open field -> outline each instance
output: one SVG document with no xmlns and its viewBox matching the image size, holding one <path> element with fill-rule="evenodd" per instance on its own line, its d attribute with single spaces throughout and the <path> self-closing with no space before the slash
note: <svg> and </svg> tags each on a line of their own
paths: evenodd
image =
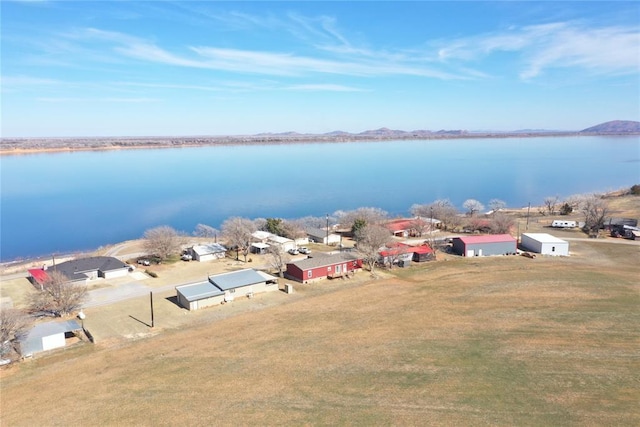
<svg viewBox="0 0 640 427">
<path fill-rule="evenodd" d="M 2 425 L 213 425 L 314 425 L 319 424 L 398 425 L 640 425 L 640 283 L 640 245 L 577 241 L 571 243 L 576 255 L 568 258 L 502 257 L 475 259 L 452 258 L 407 269 L 396 269 L 379 280 L 369 280 L 365 272 L 355 281 L 334 281 L 298 287 L 295 295 L 278 293 L 186 315 L 165 298 L 159 304 L 158 333 L 151 334 L 141 322 L 138 339 L 81 345 L 1 371 Z M 144 299 L 121 310 L 147 322 Z M 124 319 L 111 319 L 114 329 Z M 168 315 L 174 315 L 172 322 L 163 324 Z"/>
</svg>

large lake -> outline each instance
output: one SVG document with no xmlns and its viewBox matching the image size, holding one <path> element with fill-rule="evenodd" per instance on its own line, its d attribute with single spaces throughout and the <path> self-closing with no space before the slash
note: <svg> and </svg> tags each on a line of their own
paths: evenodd
<svg viewBox="0 0 640 427">
<path fill-rule="evenodd" d="M 411 205 L 448 197 L 459 209 L 466 199 L 473 198 L 485 203 L 494 198 L 504 200 L 511 207 L 541 204 L 545 197 L 614 190 L 640 183 L 640 136 L 627 137 L 554 137 L 433 140 L 206 147 L 51 153 L 1 157 L 1 261 L 94 249 L 101 246 L 141 237 L 145 230 L 160 225 L 168 225 L 191 234 L 198 222 L 217 227 L 230 216 L 297 218 L 309 215 L 315 216 L 362 207 L 378 207 L 394 215 L 407 215 Z"/>
</svg>

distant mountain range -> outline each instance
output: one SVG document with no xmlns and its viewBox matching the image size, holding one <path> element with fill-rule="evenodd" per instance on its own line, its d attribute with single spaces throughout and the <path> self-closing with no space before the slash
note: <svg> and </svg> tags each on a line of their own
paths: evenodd
<svg viewBox="0 0 640 427">
<path fill-rule="evenodd" d="M 582 133 L 616 134 L 621 134 L 640 133 L 640 122 L 636 121 L 630 121 L 616 120 L 603 123 L 580 131 Z"/>
<path fill-rule="evenodd" d="M 314 136 L 320 137 L 341 138 L 354 138 L 369 137 L 379 139 L 403 138 L 401 139 L 413 138 L 463 137 L 466 136 L 472 137 L 498 135 L 534 135 L 557 134 L 593 133 L 608 134 L 629 134 L 640 133 L 640 122 L 632 121 L 615 120 L 603 123 L 597 125 L 583 130 L 575 131 L 566 131 L 542 129 L 525 129 L 510 131 L 493 131 L 441 130 L 436 131 L 426 130 L 417 130 L 407 131 L 388 128 L 384 127 L 372 130 L 368 130 L 358 133 L 352 133 L 338 130 L 322 134 L 305 134 L 294 132 L 272 133 L 261 133 L 254 136 L 261 137 L 291 137 L 308 138 Z"/>
<path fill-rule="evenodd" d="M 294 132 L 272 133 L 263 133 L 251 135 L 186 136 L 120 137 L 91 137 L 19 138 L 0 138 L 0 154 L 18 153 L 22 151 L 94 150 L 121 148 L 198 146 L 229 144 L 234 145 L 300 143 L 376 141 L 411 140 L 472 138 L 480 139 L 487 138 L 565 136 L 590 135 L 640 135 L 640 122 L 616 120 L 604 123 L 579 131 L 564 131 L 537 129 L 528 129 L 511 131 L 421 130 L 406 131 L 390 129 L 385 127 L 358 133 L 351 133 L 338 130 L 322 134 L 310 134 Z"/>
</svg>

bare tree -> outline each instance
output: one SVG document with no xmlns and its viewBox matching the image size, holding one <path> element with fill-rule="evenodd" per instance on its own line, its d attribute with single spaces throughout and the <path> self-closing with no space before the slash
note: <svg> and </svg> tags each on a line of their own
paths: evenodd
<svg viewBox="0 0 640 427">
<path fill-rule="evenodd" d="M 560 200 L 558 196 L 549 196 L 551 197 L 546 197 L 544 200 L 544 206 L 546 213 L 550 215 L 554 215 L 556 213 L 557 205 L 558 205 Z"/>
<path fill-rule="evenodd" d="M 219 231 L 213 227 L 203 224 L 197 224 L 193 233 L 195 237 L 212 238 L 216 238 L 219 233 Z"/>
<path fill-rule="evenodd" d="M 32 323 L 32 319 L 27 314 L 20 310 L 12 308 L 0 308 L 0 356 L 4 356 L 10 353 L 15 344 L 27 335 Z"/>
<path fill-rule="evenodd" d="M 309 228 L 313 228 L 324 229 L 327 224 L 327 217 L 321 217 L 307 216 L 296 220 L 296 223 L 300 225 L 304 229 Z M 336 222 L 335 218 L 335 214 L 329 217 L 329 221 L 332 223 Z M 339 211 L 336 213 L 340 213 L 343 211 Z"/>
<path fill-rule="evenodd" d="M 236 259 L 239 259 L 239 253 L 243 254 L 245 263 L 247 260 L 247 256 L 249 253 L 252 241 L 252 235 L 257 229 L 255 223 L 249 219 L 240 217 L 233 217 L 224 221 L 221 227 L 222 233 L 226 238 L 228 243 L 231 247 L 236 249 Z"/>
<path fill-rule="evenodd" d="M 468 199 L 463 203 L 463 207 L 466 211 L 467 215 L 472 216 L 473 216 L 484 209 L 484 205 L 480 202 L 478 200 L 472 199 Z"/>
<path fill-rule="evenodd" d="M 29 305 L 32 312 L 43 312 L 60 317 L 68 315 L 81 308 L 82 304 L 88 296 L 86 283 L 78 282 L 70 282 L 68 278 L 61 273 L 55 270 L 47 270 L 48 276 L 43 285 L 42 290 L 31 296 Z"/>
<path fill-rule="evenodd" d="M 170 256 L 179 252 L 184 240 L 182 236 L 173 228 L 165 225 L 147 230 L 144 234 L 144 247 L 147 252 L 160 258 L 160 260 L 165 260 Z"/>
<path fill-rule="evenodd" d="M 410 226 L 414 234 L 421 237 L 426 231 L 431 231 L 432 226 L 432 222 L 428 222 L 420 217 L 416 217 L 410 222 Z"/>
<path fill-rule="evenodd" d="M 306 237 L 307 235 L 304 228 L 300 222 L 288 220 L 284 220 L 282 224 L 283 237 L 289 238 L 293 240 Z"/>
<path fill-rule="evenodd" d="M 386 245 L 391 239 L 391 233 L 386 227 L 375 224 L 368 224 L 360 229 L 355 237 L 356 239 L 358 252 L 362 255 L 363 261 L 367 264 L 372 275 L 375 277 L 375 266 L 378 261 L 380 248 Z"/>
<path fill-rule="evenodd" d="M 348 228 L 353 229 L 354 224 L 358 223 L 362 225 L 367 225 L 380 224 L 388 219 L 388 213 L 380 208 L 368 207 L 362 207 L 355 210 L 349 211 L 337 211 L 335 214 L 338 220 L 344 228 Z"/>
<path fill-rule="evenodd" d="M 488 207 L 495 212 L 499 211 L 505 208 L 506 208 L 507 205 L 505 201 L 498 199 L 491 199 L 489 202 Z"/>
<path fill-rule="evenodd" d="M 585 221 L 584 230 L 588 233 L 590 237 L 597 237 L 601 228 L 603 228 L 605 221 L 605 219 L 609 212 L 608 204 L 605 199 L 596 195 L 591 195 L 584 198 L 582 202 L 582 211 L 585 216 Z"/>
<path fill-rule="evenodd" d="M 490 229 L 493 234 L 504 234 L 509 233 L 515 222 L 513 218 L 501 212 L 496 212 L 492 217 L 489 224 Z"/>
<path fill-rule="evenodd" d="M 278 272 L 279 277 L 283 277 L 284 270 L 286 269 L 286 263 L 290 262 L 291 258 L 281 245 L 270 245 L 267 251 L 270 266 Z"/>
<path fill-rule="evenodd" d="M 414 215 L 422 218 L 437 219 L 441 222 L 442 229 L 445 230 L 457 226 L 460 222 L 458 218 L 458 211 L 451 201 L 448 199 L 438 199 L 432 203 L 425 205 L 415 205 L 411 206 L 411 213 Z"/>
</svg>

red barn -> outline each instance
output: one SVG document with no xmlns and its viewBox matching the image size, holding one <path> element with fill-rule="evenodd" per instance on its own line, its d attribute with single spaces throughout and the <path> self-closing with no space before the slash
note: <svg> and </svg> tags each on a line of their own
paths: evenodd
<svg viewBox="0 0 640 427">
<path fill-rule="evenodd" d="M 306 283 L 325 278 L 341 277 L 362 268 L 362 259 L 348 252 L 327 255 L 319 254 L 309 258 L 293 262 L 287 264 L 285 275 L 289 278 L 301 282 Z"/>
</svg>

